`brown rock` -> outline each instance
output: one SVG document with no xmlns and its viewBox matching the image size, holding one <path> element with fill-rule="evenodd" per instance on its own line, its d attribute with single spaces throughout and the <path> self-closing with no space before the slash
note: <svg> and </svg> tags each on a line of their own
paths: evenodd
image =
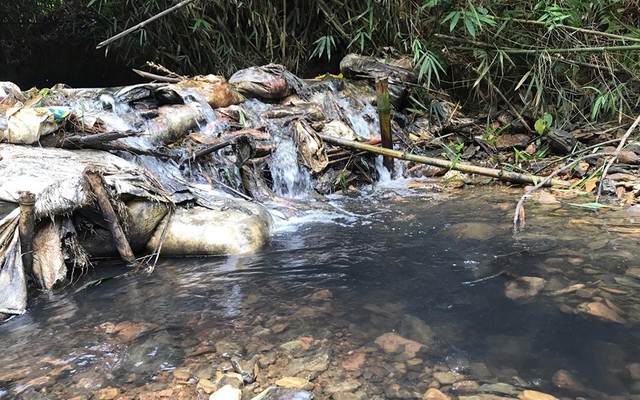
<svg viewBox="0 0 640 400">
<path fill-rule="evenodd" d="M 427 390 L 427 391 L 423 396 L 422 400 L 450 400 L 450 397 L 446 395 L 439 390 L 434 388 L 431 388 Z"/>
<path fill-rule="evenodd" d="M 450 372 L 434 372 L 433 376 L 440 384 L 445 385 L 449 385 L 461 380 L 464 379 L 464 376 L 456 372 L 448 371 Z"/>
<path fill-rule="evenodd" d="M 129 321 L 125 321 L 115 325 L 114 332 L 118 334 L 118 336 L 123 343 L 128 343 L 140 336 L 154 327 L 152 324 L 144 323 L 134 323 Z"/>
<path fill-rule="evenodd" d="M 555 372 L 552 378 L 552 381 L 555 386 L 562 389 L 565 389 L 576 392 L 580 392 L 584 391 L 584 385 L 576 379 L 570 371 L 561 369 Z"/>
<path fill-rule="evenodd" d="M 197 387 L 201 388 L 205 393 L 210 394 L 214 393 L 217 389 L 217 387 L 215 383 L 210 380 L 205 378 L 206 379 L 199 379 Z"/>
<path fill-rule="evenodd" d="M 276 334 L 280 333 L 285 330 L 288 326 L 288 324 L 286 323 L 278 323 L 280 324 L 276 324 L 271 327 L 272 332 Z"/>
<path fill-rule="evenodd" d="M 505 293 L 508 298 L 513 300 L 522 299 L 527 299 L 536 296 L 544 287 L 546 283 L 545 279 L 537 277 L 521 277 L 510 282 L 505 285 Z"/>
<path fill-rule="evenodd" d="M 632 379 L 636 380 L 640 380 L 640 363 L 634 363 L 626 365 L 626 369 L 627 369 Z"/>
<path fill-rule="evenodd" d="M 311 295 L 311 299 L 316 300 L 329 300 L 333 298 L 333 294 L 330 290 L 326 289 L 321 290 L 317 291 Z"/>
<path fill-rule="evenodd" d="M 473 391 L 479 388 L 479 384 L 475 381 L 469 380 L 462 380 L 464 381 L 460 381 L 453 383 L 452 388 L 457 391 L 468 392 Z"/>
<path fill-rule="evenodd" d="M 98 400 L 111 400 L 117 397 L 119 393 L 119 389 L 117 388 L 112 387 L 109 387 L 98 390 L 97 394 L 98 396 Z"/>
<path fill-rule="evenodd" d="M 625 320 L 615 311 L 611 308 L 603 303 L 599 302 L 595 302 L 587 303 L 586 302 L 581 304 L 577 307 L 578 312 L 586 313 L 607 321 L 624 324 Z"/>
<path fill-rule="evenodd" d="M 640 279 L 640 267 L 630 267 L 632 268 L 628 268 L 625 272 L 625 275 L 635 278 L 636 278 Z"/>
<path fill-rule="evenodd" d="M 342 368 L 348 371 L 357 371 L 361 369 L 364 364 L 365 360 L 365 353 L 355 353 L 348 357 L 342 364 Z"/>
<path fill-rule="evenodd" d="M 313 390 L 314 384 L 308 380 L 303 378 L 293 377 L 283 377 L 274 383 L 278 386 L 288 388 L 293 388 L 305 390 L 309 391 Z"/>
<path fill-rule="evenodd" d="M 557 398 L 551 395 L 531 390 L 526 390 L 517 396 L 521 400 L 558 400 Z"/>
<path fill-rule="evenodd" d="M 394 333 L 389 332 L 378 337 L 375 341 L 386 353 L 394 353 L 399 350 L 400 346 L 404 346 L 404 352 L 408 357 L 413 358 L 415 357 L 418 351 L 422 348 L 422 344 L 402 337 Z"/>
<path fill-rule="evenodd" d="M 178 368 L 173 371 L 173 374 L 176 379 L 180 381 L 187 381 L 191 376 L 191 371 L 187 368 Z"/>
</svg>

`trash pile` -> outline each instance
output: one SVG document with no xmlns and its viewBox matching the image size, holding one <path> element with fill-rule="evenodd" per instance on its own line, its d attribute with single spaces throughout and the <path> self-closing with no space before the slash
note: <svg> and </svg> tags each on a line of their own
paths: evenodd
<svg viewBox="0 0 640 400">
<path fill-rule="evenodd" d="M 94 258 L 119 256 L 137 269 L 162 255 L 225 255 L 255 251 L 269 238 L 274 213 L 283 218 L 322 195 L 352 189 L 362 184 L 375 182 L 384 171 L 375 158 L 382 140 L 375 82 L 383 79 L 388 82 L 388 97 L 391 105 L 390 124 L 395 152 L 391 156 L 407 160 L 401 173 L 417 176 L 441 176 L 453 169 L 519 182 L 540 182 L 542 177 L 524 175 L 527 169 L 547 170 L 555 162 L 537 163 L 532 155 L 544 147 L 562 154 L 603 150 L 580 144 L 573 133 L 548 128 L 543 136 L 522 130 L 527 124 L 523 118 L 494 117 L 465 118 L 444 93 L 429 99 L 428 112 L 407 111 L 409 87 L 417 81 L 410 64 L 402 60 L 388 61 L 352 54 L 341 60 L 341 76 L 327 75 L 304 81 L 277 64 L 242 69 L 232 76 L 160 77 L 155 82 L 124 87 L 75 89 L 59 84 L 50 89 L 23 91 L 11 82 L 0 82 L 0 201 L 21 204 L 0 222 L 0 313 L 21 314 L 26 308 L 28 276 L 42 289 L 49 290 L 68 283 L 88 268 Z M 640 190 L 640 180 L 628 170 L 638 168 L 640 145 L 617 153 L 633 166 L 615 165 L 612 171 L 634 179 L 614 184 L 613 192 L 623 196 L 618 187 L 623 187 L 634 200 Z M 575 182 L 594 178 L 598 159 L 588 157 L 561 175 Z M 572 182 L 551 179 L 548 183 L 568 187 Z M 464 164 L 472 159 L 483 167 Z M 502 150 L 516 151 L 505 156 Z"/>
<path fill-rule="evenodd" d="M 28 281 L 47 291 L 73 281 L 99 257 L 120 257 L 137 269 L 162 255 L 226 255 L 255 251 L 269 238 L 272 224 L 270 209 L 281 216 L 289 215 L 315 192 L 323 194 L 347 187 L 360 178 L 370 182 L 377 177 L 373 158 L 354 158 L 351 152 L 327 147 L 319 135 L 374 142 L 379 141 L 378 117 L 374 106 L 376 93 L 365 79 L 373 79 L 371 73 L 357 82 L 331 76 L 305 82 L 279 65 L 272 64 L 239 71 L 228 80 L 212 75 L 116 88 L 78 89 L 57 85 L 50 89 L 23 91 L 11 82 L 0 82 L 0 201 L 20 204 L 0 222 L 0 313 L 19 314 L 26 309 Z M 411 74 L 398 75 L 399 67 L 394 67 L 396 102 L 407 94 L 399 83 Z M 385 64 L 378 62 L 379 73 L 384 73 Z M 349 73 L 358 75 L 355 66 Z"/>
</svg>

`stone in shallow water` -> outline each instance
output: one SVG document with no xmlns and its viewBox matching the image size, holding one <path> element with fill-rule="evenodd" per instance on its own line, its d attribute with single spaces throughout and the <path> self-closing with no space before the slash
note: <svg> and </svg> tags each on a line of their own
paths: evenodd
<svg viewBox="0 0 640 400">
<path fill-rule="evenodd" d="M 585 303 L 580 304 L 577 308 L 578 311 L 584 313 L 597 317 L 606 321 L 624 324 L 625 320 L 615 311 L 611 308 L 605 304 L 600 302 Z"/>
<path fill-rule="evenodd" d="M 505 383 L 495 383 L 491 384 L 484 384 L 479 387 L 478 390 L 480 392 L 514 396 L 518 394 L 520 391 L 513 386 Z"/>
<path fill-rule="evenodd" d="M 551 395 L 531 390 L 525 390 L 525 391 L 517 396 L 521 400 L 558 400 L 557 398 Z"/>
<path fill-rule="evenodd" d="M 450 397 L 446 395 L 439 390 L 434 388 L 431 388 L 427 390 L 427 391 L 423 396 L 422 400 L 450 400 Z"/>
<path fill-rule="evenodd" d="M 295 358 L 289 362 L 283 373 L 288 376 L 295 376 L 302 372 L 324 372 L 329 366 L 329 358 L 328 349 L 323 349 L 312 355 L 307 357 Z"/>
<path fill-rule="evenodd" d="M 361 369 L 364 364 L 365 360 L 365 353 L 355 353 L 345 359 L 342 364 L 343 369 L 350 371 L 357 371 Z"/>
<path fill-rule="evenodd" d="M 632 379 L 636 380 L 640 380 L 640 363 L 632 363 L 625 366 L 630 375 Z"/>
<path fill-rule="evenodd" d="M 505 291 L 506 297 L 513 300 L 526 299 L 536 296 L 544 287 L 546 283 L 545 279 L 537 277 L 520 277 L 513 281 L 506 284 Z"/>
<path fill-rule="evenodd" d="M 555 386 L 559 388 L 569 390 L 575 392 L 582 392 L 585 390 L 584 386 L 571 372 L 567 370 L 562 369 L 557 371 L 553 374 L 552 381 Z"/>
<path fill-rule="evenodd" d="M 499 232 L 498 227 L 494 224 L 475 222 L 464 222 L 466 223 L 461 223 L 451 226 L 447 232 L 447 235 L 460 239 L 486 240 L 496 236 Z"/>
<path fill-rule="evenodd" d="M 434 334 L 430 326 L 420 319 L 411 315 L 407 315 L 404 319 L 402 323 L 401 332 L 408 338 L 416 341 L 428 347 L 433 344 L 434 338 Z"/>
<path fill-rule="evenodd" d="M 386 353 L 393 353 L 399 350 L 400 346 L 404 346 L 404 353 L 406 353 L 409 358 L 415 357 L 418 351 L 422 348 L 422 344 L 415 341 L 404 338 L 397 334 L 391 332 L 382 335 L 375 339 L 375 343 L 379 345 Z"/>
<path fill-rule="evenodd" d="M 434 372 L 433 376 L 440 384 L 445 385 L 449 385 L 461 380 L 465 377 L 464 376 L 456 372 Z"/>
</svg>

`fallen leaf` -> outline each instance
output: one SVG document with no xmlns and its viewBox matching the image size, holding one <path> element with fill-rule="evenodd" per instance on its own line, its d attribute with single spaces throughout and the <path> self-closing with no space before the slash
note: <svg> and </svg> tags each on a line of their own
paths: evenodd
<svg viewBox="0 0 640 400">
<path fill-rule="evenodd" d="M 598 182 L 598 179 L 596 178 L 591 178 L 593 179 L 589 179 L 585 184 L 585 191 L 588 192 L 592 192 L 595 188 Z"/>
</svg>

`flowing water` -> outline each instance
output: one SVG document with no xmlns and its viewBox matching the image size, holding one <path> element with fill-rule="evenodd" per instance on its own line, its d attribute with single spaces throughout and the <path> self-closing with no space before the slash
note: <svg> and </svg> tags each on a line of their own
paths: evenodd
<svg viewBox="0 0 640 400">
<path fill-rule="evenodd" d="M 118 264 L 98 266 L 84 281 L 50 295 L 41 294 L 31 302 L 28 312 L 0 325 L 0 397 L 59 398 L 89 396 L 100 388 L 115 387 L 132 397 L 141 391 L 165 391 L 175 386 L 173 371 L 187 369 L 192 376 L 211 376 L 230 353 L 246 360 L 260 354 L 257 392 L 283 376 L 301 373 L 314 382 L 316 398 L 323 399 L 338 391 L 355 393 L 362 399 L 419 398 L 433 384 L 451 394 L 492 393 L 514 399 L 525 387 L 567 398 L 637 398 L 640 388 L 631 371 L 640 360 L 638 280 L 624 273 L 637 265 L 637 236 L 624 237 L 603 226 L 619 226 L 606 216 L 566 207 L 529 210 L 527 231 L 514 237 L 509 223 L 517 192 L 464 191 L 456 197 L 427 192 L 417 196 L 397 195 L 393 188 L 378 187 L 374 194 L 331 198 L 336 213 L 315 213 L 280 222 L 272 241 L 256 254 L 240 257 L 163 259 L 152 274 L 111 279 L 78 291 L 86 281 L 120 274 L 126 269 Z M 545 290 L 530 297 L 513 301 L 505 296 L 505 287 L 522 275 L 546 278 Z M 617 309 L 625 323 L 607 322 L 577 310 L 579 304 L 599 298 Z M 426 345 L 412 355 L 407 348 L 381 350 L 382 337 L 401 337 Z M 579 282 L 585 285 L 583 291 L 554 296 L 552 292 Z M 442 374 L 458 372 L 467 386 L 447 383 Z M 196 399 L 196 380 L 186 378 L 186 385 Z"/>
</svg>

